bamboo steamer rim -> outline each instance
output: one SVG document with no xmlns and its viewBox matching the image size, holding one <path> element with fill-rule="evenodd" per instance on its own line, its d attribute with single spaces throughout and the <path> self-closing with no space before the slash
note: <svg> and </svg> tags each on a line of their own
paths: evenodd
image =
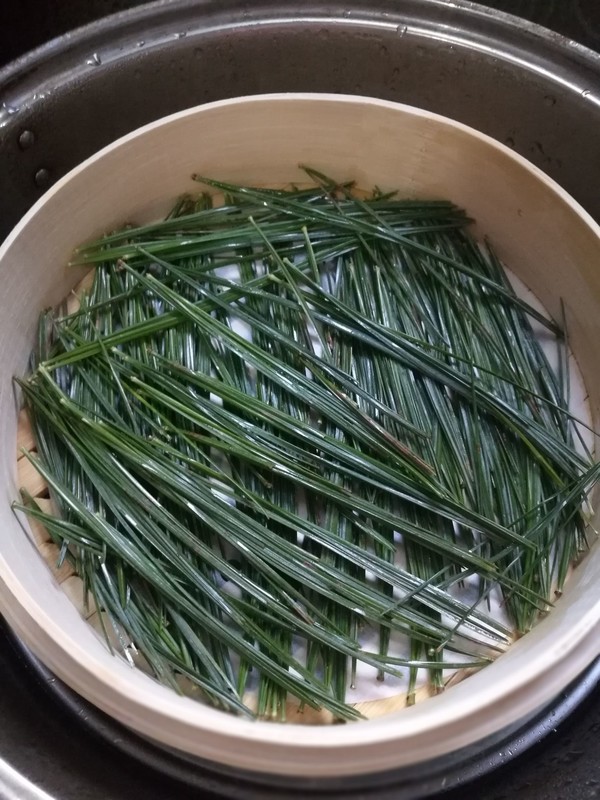
<svg viewBox="0 0 600 800">
<path fill-rule="evenodd" d="M 20 556 L 0 551 L 0 610 L 40 659 L 83 696 L 141 734 L 191 754 L 239 768 L 290 775 L 336 776 L 374 772 L 430 759 L 473 743 L 525 717 L 550 700 L 597 655 L 600 629 L 600 603 L 588 602 L 600 562 L 598 548 L 593 549 L 555 611 L 497 662 L 440 697 L 378 720 L 354 725 L 308 728 L 242 720 L 184 699 L 109 662 L 56 621 L 44 600 L 51 595 L 39 596 L 22 585 Z M 528 191 L 547 198 L 550 211 L 558 218 L 564 214 L 566 231 L 581 240 L 581 249 L 587 256 L 600 258 L 600 229 L 586 212 L 552 180 L 520 156 L 481 133 L 430 112 L 372 98 L 308 94 L 280 94 L 231 99 L 180 112 L 139 129 L 97 153 L 58 182 L 26 215 L 0 249 L 0 265 L 26 253 L 25 239 L 43 220 L 48 225 L 49 208 L 59 209 L 63 194 L 69 198 L 74 215 L 73 193 L 88 173 L 93 175 L 159 134 L 238 115 L 254 124 L 245 131 L 253 135 L 264 128 L 264 114 L 280 119 L 304 113 L 346 117 L 354 115 L 360 121 L 359 134 L 364 138 L 366 124 L 376 119 L 378 136 L 390 136 L 390 125 L 420 127 L 424 132 L 421 156 L 429 147 L 440 148 L 440 138 L 488 156 L 514 176 L 520 176 Z M 105 171 L 105 182 L 96 191 L 111 191 L 111 178 Z M 553 636 L 555 620 L 561 624 L 561 636 Z M 39 257 L 50 259 L 54 254 L 51 247 Z M 518 665 L 513 671 L 501 667 L 509 662 Z M 91 207 L 91 199 L 81 197 L 81 205 Z M 577 297 L 584 309 L 586 300 L 583 291 Z M 358 156 L 348 169 L 359 169 Z M 489 187 L 483 183 L 478 191 L 485 192 Z"/>
</svg>

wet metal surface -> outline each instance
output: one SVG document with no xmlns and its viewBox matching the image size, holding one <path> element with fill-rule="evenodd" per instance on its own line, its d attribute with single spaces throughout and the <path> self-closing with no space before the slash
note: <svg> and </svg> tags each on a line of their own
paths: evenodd
<svg viewBox="0 0 600 800">
<path fill-rule="evenodd" d="M 77 163 L 118 136 L 149 121 L 185 107 L 225 97 L 273 91 L 325 91 L 372 95 L 414 104 L 459 119 L 507 143 L 553 176 L 595 215 L 600 218 L 600 196 L 589 176 L 591 170 L 600 168 L 600 138 L 592 134 L 600 128 L 600 57 L 573 43 L 511 19 L 481 6 L 443 0 L 378 0 L 377 4 L 349 0 L 341 6 L 318 2 L 288 3 L 169 0 L 142 7 L 44 47 L 37 54 L 0 71 L 0 172 L 5 190 L 0 195 L 0 236 L 8 230 L 47 186 L 37 186 L 34 177 L 42 165 L 54 181 Z M 24 150 L 19 143 L 24 130 L 33 133 L 36 144 Z"/>
</svg>

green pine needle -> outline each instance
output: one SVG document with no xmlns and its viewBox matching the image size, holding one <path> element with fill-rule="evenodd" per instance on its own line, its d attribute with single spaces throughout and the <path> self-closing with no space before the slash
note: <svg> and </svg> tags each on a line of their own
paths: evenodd
<svg viewBox="0 0 600 800">
<path fill-rule="evenodd" d="M 72 263 L 96 266 L 93 285 L 74 314 L 61 309 L 42 315 L 31 375 L 18 381 L 34 429 L 38 456 L 27 456 L 45 479 L 60 515 L 47 515 L 26 492 L 14 508 L 43 523 L 123 642 L 131 641 L 155 677 L 177 690 L 185 678 L 208 704 L 252 717 L 247 692 L 255 692 L 258 717 L 285 720 L 288 697 L 347 721 L 360 716 L 348 701 L 360 662 L 378 678 L 408 674 L 408 703 L 412 703 L 421 673 L 435 692 L 443 689 L 447 670 L 484 667 L 548 610 L 586 544 L 585 500 L 600 472 L 586 447 L 585 426 L 569 410 L 568 347 L 559 326 L 516 296 L 496 256 L 471 240 L 466 213 L 447 202 L 404 201 L 377 192 L 361 200 L 352 187 L 305 167 L 316 189 L 262 190 L 197 178 L 226 195 L 225 205 L 214 208 L 209 194 L 180 199 L 165 221 L 118 231 L 78 249 Z M 533 332 L 535 323 L 556 336 L 559 355 L 556 375 Z M 489 608 L 497 597 L 511 621 L 507 627 Z M 362 646 L 365 630 L 379 633 L 375 649 Z M 403 636 L 408 643 L 405 656 L 393 650 Z"/>
</svg>

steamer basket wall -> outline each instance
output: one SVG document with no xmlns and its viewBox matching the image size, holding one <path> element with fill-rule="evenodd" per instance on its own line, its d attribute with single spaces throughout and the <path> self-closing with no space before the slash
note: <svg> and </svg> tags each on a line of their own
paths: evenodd
<svg viewBox="0 0 600 800">
<path fill-rule="evenodd" d="M 397 189 L 407 197 L 451 199 L 477 219 L 478 231 L 491 239 L 500 257 L 557 317 L 562 297 L 567 309 L 571 343 L 589 391 L 592 415 L 597 424 L 600 407 L 600 371 L 596 353 L 600 334 L 600 228 L 567 194 L 535 167 L 488 137 L 444 118 L 409 107 L 374 99 L 326 95 L 267 95 L 219 102 L 182 112 L 134 132 L 94 156 L 57 183 L 24 218 L 0 249 L 3 290 L 0 300 L 0 484 L 4 487 L 0 515 L 0 611 L 43 662 L 76 691 L 134 730 L 161 743 L 216 762 L 250 770 L 295 775 L 331 776 L 374 772 L 426 760 L 466 745 L 521 719 L 549 701 L 599 653 L 600 605 L 596 589 L 600 566 L 600 549 L 595 547 L 578 568 L 553 612 L 495 663 L 439 697 L 387 717 L 361 724 L 307 729 L 239 719 L 178 696 L 109 654 L 57 585 L 9 508 L 18 493 L 14 462 L 17 414 L 11 377 L 25 373 L 40 310 L 61 300 L 81 277 L 65 266 L 74 247 L 133 218 L 140 223 L 161 217 L 179 194 L 198 188 L 189 177 L 195 172 L 234 182 L 278 185 L 299 180 L 298 163 L 305 163 L 333 175 L 356 180 L 359 186 Z"/>
</svg>

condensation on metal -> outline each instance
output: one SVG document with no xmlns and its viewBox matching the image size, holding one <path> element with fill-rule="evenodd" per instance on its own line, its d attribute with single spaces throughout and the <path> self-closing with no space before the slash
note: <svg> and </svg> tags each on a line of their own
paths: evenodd
<svg viewBox="0 0 600 800">
<path fill-rule="evenodd" d="M 496 47 L 493 33 L 478 32 L 473 25 L 465 36 L 460 25 L 441 24 L 435 14 L 447 9 L 458 14 L 471 11 L 484 21 L 488 20 L 510 27 L 516 19 L 508 14 L 463 1 L 438 3 L 426 20 L 414 11 L 415 2 L 398 3 L 393 12 L 382 12 L 375 7 L 367 12 L 362 9 L 320 14 L 303 13 L 267 14 L 261 18 L 261 5 L 257 4 L 252 16 L 239 15 L 230 20 L 211 20 L 217 11 L 206 6 L 203 24 L 186 26 L 185 39 L 220 33 L 275 27 L 282 29 L 302 25 L 326 25 L 331 28 L 368 29 L 374 33 L 386 31 L 392 33 L 402 29 L 402 33 L 473 50 L 538 74 L 547 80 L 586 97 L 590 102 L 600 106 L 600 94 L 593 91 L 589 85 L 577 82 L 564 75 L 557 64 L 547 56 L 540 56 L 535 48 L 521 51 L 520 47 L 502 42 Z M 78 31 L 81 39 L 106 36 L 101 53 L 93 52 L 94 64 L 110 65 L 131 57 L 133 51 L 139 50 L 139 31 L 122 35 L 116 25 L 117 19 L 138 15 L 140 24 L 153 23 L 152 11 L 157 15 L 167 4 L 156 3 L 147 12 L 142 8 L 115 15 Z M 50 88 L 68 74 L 72 79 L 90 65 L 91 58 L 74 52 L 66 60 L 61 73 L 53 75 L 47 84 L 41 83 L 36 92 L 25 90 L 19 95 L 17 74 L 11 74 L 12 64 L 0 70 L 0 87 L 12 83 L 15 94 L 7 98 L 0 97 L 0 128 L 5 127 L 13 111 L 29 106 L 45 97 L 38 89 Z M 556 45 L 600 68 L 600 55 L 582 45 L 524 20 L 519 20 L 519 34 L 536 33 L 540 50 Z M 181 23 L 174 19 L 144 41 L 145 51 L 173 44 L 174 35 L 180 40 Z M 45 55 L 52 57 L 52 48 L 59 50 L 63 40 L 58 39 L 29 54 L 33 61 L 37 55 L 43 60 Z M 185 13 L 185 8 L 174 3 L 171 13 Z M 17 72 L 22 63 L 16 61 Z"/>
</svg>

